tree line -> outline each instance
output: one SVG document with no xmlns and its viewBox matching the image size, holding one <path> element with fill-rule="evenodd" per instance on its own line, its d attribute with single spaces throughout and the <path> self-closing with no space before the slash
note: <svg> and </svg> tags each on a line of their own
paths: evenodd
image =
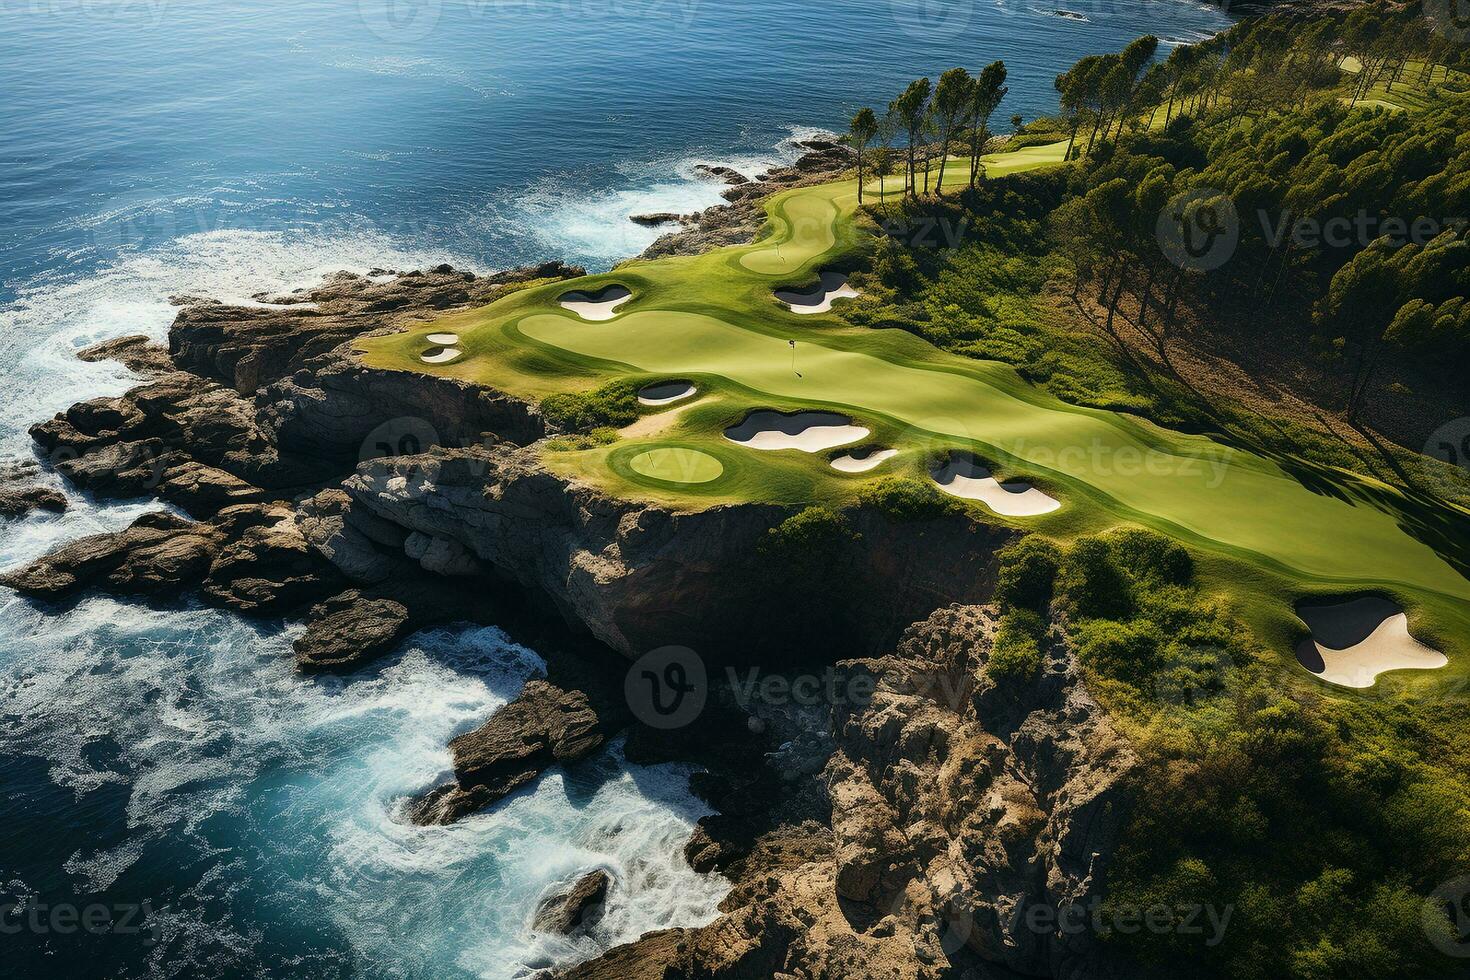
<svg viewBox="0 0 1470 980">
<path fill-rule="evenodd" d="M 942 193 L 945 177 L 945 164 L 957 143 L 968 151 L 968 183 L 972 188 L 984 173 L 980 159 L 990 134 L 991 120 L 1007 93 L 1005 63 L 996 60 L 973 77 L 963 66 L 942 72 L 936 85 L 927 76 L 913 81 L 888 106 L 881 116 L 870 107 L 861 108 L 850 121 L 849 139 L 857 158 L 859 203 L 863 202 L 865 177 L 870 172 L 879 178 L 880 203 L 886 191 L 886 180 L 895 171 L 895 139 L 903 138 L 902 168 L 905 196 L 916 197 L 921 193 L 930 194 L 930 178 L 936 156 L 940 164 L 933 183 L 933 193 Z M 1013 126 L 1020 128 L 1020 116 L 1012 117 Z"/>
<path fill-rule="evenodd" d="M 1104 331 L 1122 343 L 1121 329 L 1135 329 L 1168 365 L 1170 341 L 1186 308 L 1204 319 L 1232 316 L 1244 324 L 1308 324 L 1319 357 L 1343 371 L 1342 404 L 1350 421 L 1356 421 L 1374 388 L 1384 357 L 1394 351 L 1440 365 L 1470 363 L 1470 244 L 1463 219 L 1470 214 L 1470 145 L 1464 138 L 1467 97 L 1444 86 L 1466 61 L 1465 48 L 1434 32 L 1409 8 L 1374 6 L 1318 18 L 1276 16 L 1248 21 L 1203 44 L 1177 48 L 1164 60 L 1145 67 L 1153 39 L 1142 38 L 1122 54 L 1084 59 L 1057 80 L 1074 155 L 1086 159 L 1069 199 L 1051 217 L 1055 245 L 1074 271 L 1073 299 L 1087 289 Z M 1225 221 L 1237 239 L 1219 263 L 1183 262 L 1160 245 L 1160 227 L 1196 233 Z M 1363 98 L 1376 86 L 1412 86 L 1425 104 L 1410 111 L 1362 108 Z"/>
</svg>

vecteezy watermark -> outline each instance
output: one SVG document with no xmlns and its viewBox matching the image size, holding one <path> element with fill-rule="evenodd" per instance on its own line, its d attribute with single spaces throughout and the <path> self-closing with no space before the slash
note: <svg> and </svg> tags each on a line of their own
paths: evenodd
<svg viewBox="0 0 1470 980">
<path fill-rule="evenodd" d="M 1099 895 L 1088 900 L 1059 907 L 1049 903 L 1021 904 L 1012 912 L 1011 929 L 1013 933 L 1023 930 L 1038 935 L 1060 935 L 1076 936 L 1088 933 L 1101 937 L 1138 934 L 1199 936 L 1204 947 L 1213 948 L 1224 940 L 1234 909 L 1232 904 L 1217 906 L 1211 903 L 1156 903 L 1146 906 L 1105 902 Z"/>
<path fill-rule="evenodd" d="M 792 704 L 803 706 L 828 705 L 865 705 L 871 702 L 879 678 L 865 672 L 847 673 L 830 666 L 818 674 L 798 674 L 793 676 L 771 673 L 763 675 L 758 666 L 740 670 L 730 666 L 725 669 L 726 680 L 738 705 L 747 710 L 756 703 L 774 706 Z"/>
<path fill-rule="evenodd" d="M 1395 247 L 1407 244 L 1426 245 L 1447 230 L 1462 230 L 1470 223 L 1464 218 L 1438 218 L 1427 216 L 1403 217 L 1374 215 L 1361 208 L 1354 216 L 1339 215 L 1323 219 L 1308 217 L 1292 217 L 1290 212 L 1275 219 L 1263 209 L 1258 214 L 1261 230 L 1268 242 L 1278 248 L 1289 239 L 1296 247 L 1305 249 L 1366 247 L 1382 237 Z"/>
<path fill-rule="evenodd" d="M 930 39 L 957 36 L 967 28 L 975 17 L 976 0 L 890 0 L 891 13 L 896 24 L 905 33 L 915 37 Z"/>
<path fill-rule="evenodd" d="M 442 11 L 441 0 L 357 0 L 360 19 L 370 32 L 386 42 L 412 43 L 424 40 L 433 32 L 439 21 Z"/>
<path fill-rule="evenodd" d="M 1151 447 L 1143 448 L 1129 444 L 1117 445 L 1094 438 L 1090 443 L 1059 446 L 1043 443 L 1032 445 L 1024 439 L 1019 439 L 1007 449 L 1014 455 L 1037 467 L 1069 473 L 1107 477 L 1134 478 L 1144 476 L 1181 478 L 1201 481 L 1208 490 L 1218 488 L 1227 478 L 1236 450 L 1226 446 L 1213 446 L 1191 454 L 1178 454 Z"/>
<path fill-rule="evenodd" d="M 683 727 L 697 719 L 704 709 L 709 693 L 707 673 L 703 659 L 690 648 L 678 646 L 664 646 L 646 653 L 631 665 L 625 678 L 624 689 L 625 698 L 635 717 L 650 727 L 665 730 Z"/>
<path fill-rule="evenodd" d="M 658 18 L 670 20 L 686 29 L 693 23 L 700 0 L 456 0 L 452 5 L 456 18 L 477 21 L 489 15 L 538 15 L 583 21 L 615 18 L 626 21 L 644 18 Z M 444 0 L 358 0 L 360 18 L 369 31 L 384 40 L 397 43 L 417 43 L 429 37 L 441 23 L 445 6 Z"/>
<path fill-rule="evenodd" d="M 1156 223 L 1156 240 L 1167 259 L 1180 268 L 1202 272 L 1214 270 L 1225 264 L 1234 254 L 1239 243 L 1240 229 L 1239 215 L 1232 200 L 1223 192 L 1213 188 L 1196 188 L 1177 195 L 1160 211 Z"/>
<path fill-rule="evenodd" d="M 1449 40 L 1458 43 L 1470 42 L 1470 0 L 1424 0 L 1423 7 L 1424 15 L 1433 30 Z"/>
<path fill-rule="evenodd" d="M 364 462 L 375 459 L 415 456 L 440 443 L 438 432 L 432 424 L 423 418 L 405 416 L 388 420 L 375 427 L 363 440 L 359 453 L 359 461 Z"/>
<path fill-rule="evenodd" d="M 957 248 L 963 243 L 970 230 L 970 220 L 966 215 L 954 220 L 947 216 L 923 216 L 911 220 L 894 217 L 884 218 L 878 222 L 883 235 L 911 249 L 923 249 L 932 250 Z"/>
<path fill-rule="evenodd" d="M 69 15 L 107 21 L 116 24 L 128 22 L 145 22 L 154 28 L 161 24 L 171 0 L 4 0 L 0 5 L 0 17 L 6 14 L 41 15 Z"/>
<path fill-rule="evenodd" d="M 53 935 L 66 936 L 81 932 L 96 935 L 141 936 L 145 945 L 154 945 L 161 940 L 161 926 L 155 918 L 150 902 L 109 904 L 97 903 L 82 905 L 64 902 L 48 903 L 28 897 L 16 902 L 0 904 L 0 935 L 13 936 L 24 934 L 43 936 Z"/>
<path fill-rule="evenodd" d="M 1470 875 L 1465 875 L 1440 885 L 1425 901 L 1421 915 L 1421 924 L 1426 936 L 1434 947 L 1447 956 L 1464 959 L 1470 957 Z"/>
<path fill-rule="evenodd" d="M 1430 437 L 1425 447 L 1424 454 L 1441 460 L 1470 474 L 1470 417 L 1461 417 L 1439 427 Z"/>
</svg>

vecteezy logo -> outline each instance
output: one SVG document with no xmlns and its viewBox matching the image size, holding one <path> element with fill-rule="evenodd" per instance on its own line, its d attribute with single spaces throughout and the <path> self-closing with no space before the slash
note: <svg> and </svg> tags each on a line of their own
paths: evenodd
<svg viewBox="0 0 1470 980">
<path fill-rule="evenodd" d="M 1457 958 L 1470 958 L 1470 874 L 1440 885 L 1425 901 L 1421 917 L 1424 932 L 1436 949 L 1449 956 Z"/>
<path fill-rule="evenodd" d="M 693 650 L 679 646 L 664 646 L 647 653 L 632 664 L 625 678 L 624 691 L 626 700 L 635 717 L 652 728 L 663 729 L 680 728 L 694 721 L 703 710 L 708 696 L 707 672 L 703 661 Z"/>
<path fill-rule="evenodd" d="M 931 38 L 957 35 L 970 25 L 976 0 L 890 0 L 891 12 L 896 23 L 905 33 L 922 38 Z"/>
<path fill-rule="evenodd" d="M 1239 241 L 1239 217 L 1232 201 L 1221 191 L 1210 188 L 1199 188 L 1176 195 L 1161 211 L 1156 222 L 1156 238 L 1165 256 L 1178 267 L 1198 271 L 1209 271 L 1220 267 L 1233 256 Z"/>
<path fill-rule="evenodd" d="M 1424 455 L 1444 462 L 1463 471 L 1470 478 L 1470 417 L 1463 417 L 1451 421 L 1439 427 L 1430 437 L 1424 449 Z"/>
<path fill-rule="evenodd" d="M 1432 29 L 1449 40 L 1459 43 L 1470 41 L 1470 0 L 1424 0 L 1423 7 L 1424 14 Z"/>
<path fill-rule="evenodd" d="M 371 431 L 365 438 L 360 448 L 359 461 L 364 462 L 374 459 L 417 455 L 439 443 L 438 433 L 428 421 L 417 417 L 399 417 L 384 422 Z"/>
<path fill-rule="evenodd" d="M 374 34 L 385 41 L 410 43 L 423 40 L 432 32 L 438 21 L 441 13 L 441 0 L 358 0 L 359 15 L 364 24 Z"/>
</svg>

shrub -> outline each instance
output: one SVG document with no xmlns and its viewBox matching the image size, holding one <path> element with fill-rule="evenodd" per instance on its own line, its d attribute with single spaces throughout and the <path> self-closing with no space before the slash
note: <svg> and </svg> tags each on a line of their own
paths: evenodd
<svg viewBox="0 0 1470 980">
<path fill-rule="evenodd" d="M 1002 618 L 994 637 L 991 653 L 986 668 L 987 674 L 993 678 L 1025 679 L 1035 677 L 1043 663 L 1042 641 L 1046 631 L 1046 624 L 1037 613 L 1029 609 L 1017 608 L 1009 611 Z"/>
<path fill-rule="evenodd" d="M 1036 535 L 1030 535 L 1004 548 L 998 553 L 999 567 L 996 590 L 996 600 L 1005 607 L 1043 610 L 1050 603 L 1060 560 L 1060 552 L 1054 544 Z"/>
<path fill-rule="evenodd" d="M 877 509 L 891 520 L 902 523 L 933 519 L 964 513 L 963 505 L 928 483 L 906 477 L 888 477 L 862 488 L 858 495 L 859 505 Z"/>
<path fill-rule="evenodd" d="M 830 570 L 844 546 L 858 540 L 860 536 L 853 532 L 844 516 L 822 506 L 810 506 L 769 529 L 760 547 L 761 554 L 784 572 L 794 573 L 800 576 Z"/>
<path fill-rule="evenodd" d="M 619 379 L 608 383 L 591 392 L 553 394 L 542 400 L 540 407 L 542 413 L 550 423 L 560 429 L 573 432 L 585 432 L 601 427 L 617 428 L 629 424 L 639 416 L 639 410 L 636 395 L 637 387 L 632 381 Z"/>
<path fill-rule="evenodd" d="M 1133 605 L 1129 583 L 1126 576 L 1115 563 L 1113 554 L 1104 538 L 1091 537 L 1077 541 L 1062 561 L 1057 578 L 1057 588 L 1080 617 L 1122 618 L 1128 614 Z"/>
<path fill-rule="evenodd" d="M 1137 580 L 1156 585 L 1187 585 L 1192 581 L 1194 568 L 1192 557 L 1181 545 L 1160 534 L 1146 529 L 1133 528 L 1115 532 L 1106 538 L 1115 564 Z"/>
<path fill-rule="evenodd" d="M 1147 620 L 1124 623 L 1106 619 L 1097 619 L 1082 624 L 1076 632 L 1076 648 L 1079 661 L 1086 667 L 1102 676 L 1143 688 L 1162 665 L 1163 634 L 1156 626 Z"/>
</svg>

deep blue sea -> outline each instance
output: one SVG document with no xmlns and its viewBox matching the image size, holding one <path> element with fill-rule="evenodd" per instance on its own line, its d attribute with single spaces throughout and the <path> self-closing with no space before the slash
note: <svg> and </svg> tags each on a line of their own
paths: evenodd
<svg viewBox="0 0 1470 980">
<path fill-rule="evenodd" d="M 1011 90 L 998 118 L 1053 111 L 1052 78 L 1076 59 L 1153 31 L 1169 44 L 1201 38 L 1227 24 L 1219 9 L 1182 0 L 60 0 L 0 0 L 0 461 L 32 456 L 25 426 L 86 397 L 119 393 L 138 380 L 117 365 L 77 362 L 76 349 L 122 333 L 166 334 L 175 294 L 238 300 L 308 284 L 336 269 L 410 268 L 447 260 L 479 271 L 556 257 L 599 268 L 639 251 L 657 234 L 626 220 L 633 212 L 691 210 L 718 202 L 721 187 L 694 176 L 700 161 L 752 171 L 792 158 L 796 138 L 841 125 L 861 104 L 884 105 L 912 76 L 1006 60 Z M 448 737 L 478 724 L 544 665 L 492 627 L 424 632 L 383 662 L 346 679 L 303 679 L 289 667 L 293 623 L 257 625 L 208 609 L 158 610 L 92 597 L 53 616 L 0 592 L 0 976 L 516 977 L 588 956 L 654 928 L 708 922 L 728 886 L 685 867 L 680 848 L 703 810 L 678 766 L 626 766 L 615 747 L 575 773 L 552 772 L 533 790 L 453 828 L 413 829 L 391 818 L 396 801 L 445 778 Z M 594 936 L 560 942 L 530 931 L 535 898 L 557 881 L 596 865 L 613 869 L 623 886 Z M 123 526 L 156 503 L 99 504 L 73 492 L 69 513 L 0 524 L 0 568 L 87 533 Z M 67 908 L 106 928 L 80 933 Z"/>
</svg>

